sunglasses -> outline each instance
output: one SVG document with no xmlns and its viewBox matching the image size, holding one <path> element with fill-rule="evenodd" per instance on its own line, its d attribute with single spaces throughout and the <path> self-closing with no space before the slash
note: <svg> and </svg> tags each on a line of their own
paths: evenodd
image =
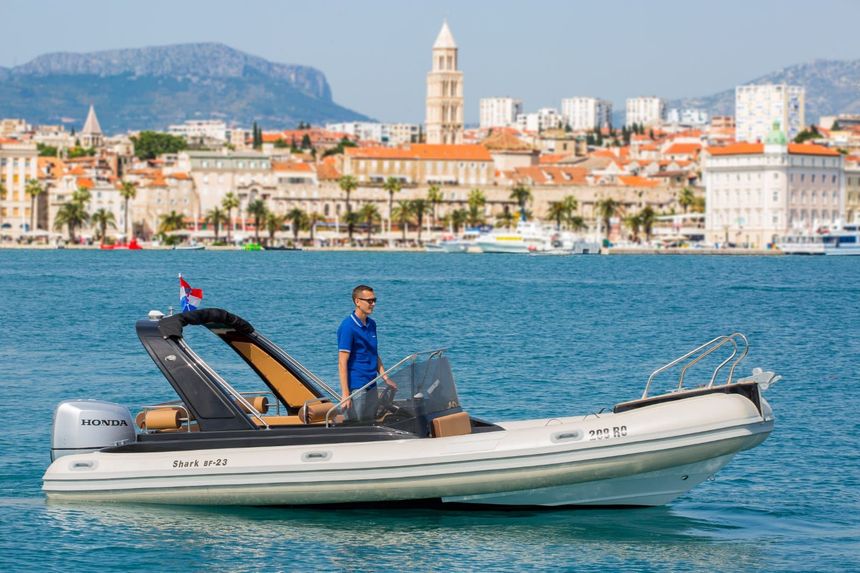
<svg viewBox="0 0 860 573">
<path fill-rule="evenodd" d="M 375 298 L 358 298 L 358 300 L 364 301 L 370 304 L 376 304 L 377 302 L 377 298 L 373 297 Z"/>
</svg>

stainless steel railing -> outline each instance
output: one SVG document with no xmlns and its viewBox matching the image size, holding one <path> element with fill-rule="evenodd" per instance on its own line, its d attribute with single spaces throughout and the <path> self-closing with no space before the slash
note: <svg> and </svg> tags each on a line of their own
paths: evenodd
<svg viewBox="0 0 860 573">
<path fill-rule="evenodd" d="M 357 395 L 369 387 L 400 369 L 404 364 L 413 363 L 421 356 L 428 355 L 427 360 L 431 360 L 441 355 L 446 349 L 435 349 L 437 350 L 424 351 L 418 352 L 408 355 L 376 377 L 354 391 L 337 403 L 326 413 L 325 422 L 326 427 L 330 426 L 330 419 L 333 413 L 341 409 L 344 404 L 351 400 Z"/>
<path fill-rule="evenodd" d="M 699 346 L 653 371 L 649 377 L 641 399 L 647 398 L 652 382 L 656 376 L 678 365 L 687 360 L 681 370 L 676 391 L 681 391 L 684 387 L 684 379 L 688 370 L 707 356 L 727 345 L 731 345 L 732 351 L 730 355 L 716 366 L 707 385 L 708 389 L 714 385 L 722 368 L 732 362 L 726 382 L 727 385 L 732 383 L 735 370 L 738 365 L 746 356 L 749 350 L 749 343 L 747 337 L 738 331 L 727 335 L 719 336 Z M 743 343 L 743 348 L 739 351 L 738 341 Z"/>
</svg>

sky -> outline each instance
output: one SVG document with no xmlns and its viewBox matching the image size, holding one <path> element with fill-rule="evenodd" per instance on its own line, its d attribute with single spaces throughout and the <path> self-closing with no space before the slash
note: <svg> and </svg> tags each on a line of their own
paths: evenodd
<svg viewBox="0 0 860 573">
<path fill-rule="evenodd" d="M 621 110 L 626 97 L 656 95 L 668 98 L 710 95 L 784 67 L 817 59 L 860 59 L 860 41 L 857 34 L 860 11 L 859 0 L 707 0 L 616 0 L 612 2 L 566 0 L 439 0 L 316 0 L 310 1 L 140 0 L 0 0 L 0 66 L 11 67 L 48 52 L 81 52 L 195 42 L 219 42 L 272 61 L 313 66 L 326 73 L 335 102 L 385 122 L 423 122 L 427 72 L 430 67 L 431 47 L 445 18 L 459 46 L 460 68 L 464 73 L 466 123 L 477 123 L 480 97 L 509 96 L 523 100 L 526 111 L 557 107 L 563 97 L 593 96 L 611 100 Z"/>
</svg>

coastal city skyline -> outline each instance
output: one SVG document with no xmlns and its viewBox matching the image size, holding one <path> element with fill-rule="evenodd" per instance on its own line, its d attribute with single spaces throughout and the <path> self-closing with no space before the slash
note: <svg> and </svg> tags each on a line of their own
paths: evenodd
<svg viewBox="0 0 860 573">
<path fill-rule="evenodd" d="M 49 3 L 49 9 L 63 17 L 40 23 L 40 35 L 24 34 L 16 27 L 0 39 L 0 66 L 14 67 L 48 52 L 86 52 L 215 40 L 272 61 L 313 66 L 325 73 L 338 103 L 384 122 L 419 122 L 423 120 L 423 69 L 430 66 L 424 47 L 435 38 L 440 21 L 448 20 L 463 52 L 460 68 L 470 77 L 464 89 L 466 124 L 479 124 L 479 98 L 507 96 L 523 100 L 527 110 L 558 106 L 563 98 L 586 95 L 608 99 L 620 110 L 627 98 L 651 94 L 666 99 L 711 95 L 785 67 L 818 59 L 856 59 L 860 53 L 850 42 L 837 41 L 843 34 L 850 34 L 850 23 L 860 16 L 860 6 L 847 2 L 827 2 L 815 7 L 818 18 L 827 23 L 828 33 L 812 42 L 790 41 L 790 31 L 806 25 L 803 6 L 795 2 L 726 3 L 721 10 L 745 15 L 733 22 L 732 42 L 703 42 L 698 31 L 712 19 L 707 7 L 670 2 L 642 5 L 631 3 L 611 16 L 595 6 L 540 4 L 528 7 L 513 2 L 491 11 L 482 3 L 407 4 L 374 1 L 359 8 L 346 3 L 331 2 L 320 5 L 251 5 L 228 22 L 216 15 L 230 9 L 227 4 L 184 4 L 170 7 L 171 18 L 163 19 L 165 4 L 154 2 L 146 12 L 132 5 L 86 2 L 70 5 Z M 7 2 L 4 10 L 13 22 L 37 18 L 34 6 L 23 2 Z M 81 28 L 95 26 L 100 34 L 78 34 Z M 291 26 L 293 21 L 320 22 L 320 26 Z M 140 24 L 132 27 L 118 25 L 132 18 Z M 262 13 L 270 17 L 252 19 Z"/>
</svg>

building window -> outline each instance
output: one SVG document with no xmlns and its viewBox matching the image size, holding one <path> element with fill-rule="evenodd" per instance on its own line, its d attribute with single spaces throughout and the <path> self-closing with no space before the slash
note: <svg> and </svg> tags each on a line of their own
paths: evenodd
<svg viewBox="0 0 860 573">
<path fill-rule="evenodd" d="M 773 194 L 773 201 L 775 202 L 779 200 L 779 193 L 778 191 L 774 191 Z"/>
</svg>

